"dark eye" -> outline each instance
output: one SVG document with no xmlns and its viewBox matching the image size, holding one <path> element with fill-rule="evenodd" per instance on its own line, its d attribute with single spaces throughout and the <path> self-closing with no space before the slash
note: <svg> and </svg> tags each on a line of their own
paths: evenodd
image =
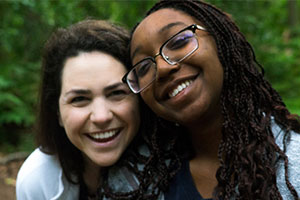
<svg viewBox="0 0 300 200">
<path fill-rule="evenodd" d="M 88 104 L 90 100 L 90 98 L 85 96 L 77 96 L 73 97 L 70 101 L 70 105 L 71 104 L 76 107 L 82 107 Z"/>
<path fill-rule="evenodd" d="M 167 43 L 165 47 L 169 50 L 176 50 L 180 49 L 184 47 L 188 44 L 190 40 L 193 36 L 193 32 L 189 31 L 184 31 L 173 38 Z"/>
<path fill-rule="evenodd" d="M 128 96 L 128 95 L 132 93 L 131 92 L 127 85 L 124 84 L 124 86 L 117 88 L 108 92 L 106 96 L 110 99 L 114 101 L 118 101 L 123 99 Z"/>
<path fill-rule="evenodd" d="M 79 96 L 75 97 L 71 99 L 71 103 L 76 103 L 81 102 L 87 100 L 88 100 L 88 98 L 84 96 Z"/>
<path fill-rule="evenodd" d="M 109 95 L 110 96 L 120 96 L 125 95 L 129 92 L 127 92 L 124 90 L 116 90 L 112 91 Z"/>
<path fill-rule="evenodd" d="M 144 60 L 146 61 L 141 62 L 136 69 L 136 73 L 138 77 L 142 77 L 145 76 L 151 67 L 152 63 L 148 60 Z"/>
</svg>

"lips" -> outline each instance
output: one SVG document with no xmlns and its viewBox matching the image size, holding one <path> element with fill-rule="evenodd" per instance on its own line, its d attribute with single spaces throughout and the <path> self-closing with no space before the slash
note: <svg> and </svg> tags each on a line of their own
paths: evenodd
<svg viewBox="0 0 300 200">
<path fill-rule="evenodd" d="M 118 136 L 121 130 L 122 129 L 111 129 L 113 130 L 108 130 L 99 132 L 95 132 L 87 134 L 87 138 L 88 137 L 94 141 L 101 143 L 103 143 L 111 141 Z"/>
<path fill-rule="evenodd" d="M 163 100 L 167 100 L 175 97 L 182 92 L 191 85 L 194 80 L 195 80 L 198 75 L 199 74 L 191 76 L 190 76 L 182 78 L 176 79 L 175 81 L 171 81 L 171 83 L 167 85 L 167 87 L 163 90 L 162 95 L 161 94 Z"/>
</svg>

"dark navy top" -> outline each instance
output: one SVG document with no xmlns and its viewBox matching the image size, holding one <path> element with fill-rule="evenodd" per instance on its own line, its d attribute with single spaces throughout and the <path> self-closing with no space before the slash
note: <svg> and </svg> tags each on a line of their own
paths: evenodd
<svg viewBox="0 0 300 200">
<path fill-rule="evenodd" d="M 189 167 L 189 162 L 187 161 L 183 161 L 181 169 L 179 171 L 172 180 L 168 191 L 165 192 L 165 200 L 204 200 L 200 194 L 197 190 L 192 178 Z M 211 199 L 206 199 L 209 200 L 213 200 Z"/>
</svg>

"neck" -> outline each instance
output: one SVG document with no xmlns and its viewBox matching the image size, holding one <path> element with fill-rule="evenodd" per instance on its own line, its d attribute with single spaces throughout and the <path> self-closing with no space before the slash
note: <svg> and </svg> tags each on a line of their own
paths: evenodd
<svg viewBox="0 0 300 200">
<path fill-rule="evenodd" d="M 210 117 L 207 116 L 203 118 L 205 120 L 200 120 L 192 126 L 188 126 L 188 128 L 193 146 L 195 155 L 190 161 L 190 169 L 193 180 L 199 193 L 205 198 L 211 198 L 213 193 L 214 189 L 218 183 L 216 177 L 216 172 L 220 165 L 220 162 L 218 158 L 218 152 L 219 146 L 222 136 L 222 128 L 223 118 L 221 114 Z"/>
<path fill-rule="evenodd" d="M 188 126 L 188 129 L 190 133 L 191 140 L 194 148 L 195 154 L 195 159 L 208 159 L 212 161 L 217 161 L 218 159 L 218 152 L 219 146 L 222 136 L 222 128 L 223 118 L 221 114 L 219 115 L 215 115 L 212 117 L 207 117 L 206 115 L 205 119 L 200 120 L 192 125 Z"/>
<path fill-rule="evenodd" d="M 84 182 L 87 187 L 89 195 L 90 194 L 95 194 L 97 190 L 97 189 L 100 185 L 102 177 L 101 178 L 101 173 L 104 169 L 99 166 L 87 158 L 85 161 L 86 165 L 85 164 L 85 169 L 83 174 L 83 178 Z"/>
</svg>

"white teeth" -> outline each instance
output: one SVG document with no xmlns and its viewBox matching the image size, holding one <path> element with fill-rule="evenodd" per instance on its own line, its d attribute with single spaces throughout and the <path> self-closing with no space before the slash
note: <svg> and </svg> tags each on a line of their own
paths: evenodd
<svg viewBox="0 0 300 200">
<path fill-rule="evenodd" d="M 117 130 L 112 130 L 114 131 L 103 132 L 105 133 L 99 133 L 91 135 L 90 136 L 95 139 L 104 139 L 109 138 L 113 136 L 117 133 Z"/>
<path fill-rule="evenodd" d="M 174 91 L 169 92 L 169 97 L 172 98 L 170 97 L 175 97 L 176 95 L 187 87 L 192 83 L 192 80 L 188 80 L 184 82 L 177 86 L 178 87 L 173 90 Z"/>
</svg>

